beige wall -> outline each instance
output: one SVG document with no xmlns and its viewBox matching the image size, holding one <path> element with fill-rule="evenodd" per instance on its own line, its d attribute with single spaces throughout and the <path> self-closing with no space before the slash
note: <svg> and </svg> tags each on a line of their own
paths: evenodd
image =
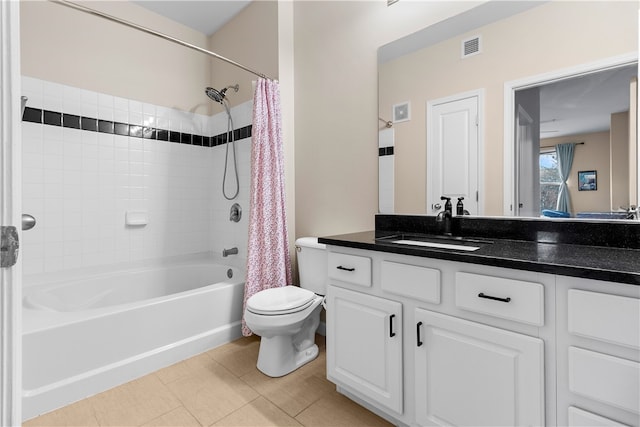
<svg viewBox="0 0 640 427">
<path fill-rule="evenodd" d="M 419 2 L 401 1 L 389 7 L 382 1 L 299 1 L 294 3 L 295 54 L 295 107 L 296 235 L 328 235 L 373 229 L 378 203 L 377 182 L 378 94 L 377 47 L 468 9 L 480 2 Z"/>
<path fill-rule="evenodd" d="M 210 61 L 208 56 L 134 29 L 57 4 L 46 1 L 23 1 L 21 3 L 21 71 L 23 75 L 121 97 L 183 110 L 206 114 L 210 104 L 202 94 L 210 78 Z M 80 3 L 92 8 L 206 48 L 207 36 L 129 2 L 121 1 L 90 1 Z"/>
<path fill-rule="evenodd" d="M 604 132 L 592 133 L 554 138 L 546 138 L 541 140 L 541 149 L 548 147 L 554 147 L 558 144 L 584 142 L 584 145 L 576 145 L 574 152 L 574 159 L 570 176 L 567 182 L 571 201 L 572 212 L 609 212 L 611 175 L 610 166 L 610 132 Z M 590 171 L 597 170 L 597 191 L 578 191 L 578 171 Z"/>
<path fill-rule="evenodd" d="M 425 106 L 427 101 L 482 88 L 485 89 L 484 177 L 485 199 L 485 213 L 489 215 L 502 215 L 503 199 L 503 101 L 504 83 L 617 55 L 637 51 L 638 13 L 638 2 L 603 2 L 566 2 L 558 1 L 545 4 L 509 18 L 451 39 L 385 64 L 380 76 L 380 115 L 388 116 L 394 103 L 410 100 L 412 109 L 412 121 L 394 125 L 396 136 L 396 212 L 422 212 L 425 205 L 426 181 L 424 167 L 426 163 Z M 483 53 L 460 60 L 460 44 L 462 39 L 480 34 L 482 38 Z"/>
<path fill-rule="evenodd" d="M 208 46 L 210 50 L 274 79 L 278 79 L 278 1 L 255 1 L 241 11 L 228 23 L 209 37 Z M 252 82 L 258 78 L 256 75 L 219 60 L 212 60 L 210 83 L 217 89 L 238 83 L 240 88 L 238 93 L 229 92 L 228 100 L 231 106 L 240 104 L 253 98 Z M 221 112 L 223 107 L 216 105 L 213 112 Z"/>
<path fill-rule="evenodd" d="M 237 17 L 238 21 L 209 38 L 128 2 L 90 2 L 91 7 L 119 16 L 213 50 L 281 80 L 288 194 L 295 192 L 289 199 L 289 228 L 295 230 L 295 236 L 336 234 L 373 228 L 377 204 L 377 168 L 378 92 L 377 47 L 476 6 L 482 2 L 399 2 L 388 8 L 384 1 L 309 1 L 283 2 L 275 9 L 273 2 L 256 2 Z M 222 86 L 238 82 L 242 91 L 248 89 L 252 75 L 224 65 L 214 72 L 209 57 L 94 17 L 80 18 L 79 12 L 48 2 L 22 1 L 23 74 L 142 101 L 199 112 L 207 112 L 212 106 L 202 95 L 203 86 Z M 502 80 L 544 72 L 552 62 L 553 68 L 587 60 L 609 50 L 608 40 L 635 32 L 636 19 L 630 29 L 629 17 L 610 19 L 617 24 L 606 33 L 590 30 L 595 15 L 610 15 L 609 11 L 593 11 L 585 6 L 585 11 L 574 14 L 562 27 L 562 35 L 573 22 L 580 24 L 573 37 L 582 44 L 570 44 L 572 56 L 550 55 L 551 49 L 535 51 L 513 64 L 493 70 L 500 80 L 484 87 L 489 91 L 502 91 Z M 501 206 L 502 170 L 502 125 L 497 131 L 486 134 L 487 156 L 499 161 L 500 167 L 486 168 L 485 187 L 496 188 L 496 193 L 487 197 L 487 204 Z M 525 23 L 514 22 L 485 37 L 485 44 L 517 58 L 523 57 L 518 45 L 504 36 Z M 487 110 L 487 121 L 502 123 L 502 109 Z M 451 70 L 450 77 L 466 82 L 469 75 Z M 526 64 L 526 74 L 505 72 Z M 637 50 L 636 39 L 619 52 Z M 232 102 L 248 99 L 246 92 L 241 92 Z M 414 178 L 407 183 L 413 188 L 423 184 Z M 461 90 L 452 89 L 441 91 L 443 97 Z M 630 16 L 637 18 L 637 5 L 632 5 Z M 552 45 L 555 34 L 549 29 L 548 43 Z M 573 49 L 590 42 L 592 49 Z M 277 44 L 277 58 L 273 57 L 274 39 Z M 545 21 L 545 28 L 554 23 Z M 479 84 L 467 84 L 472 89 Z"/>
<path fill-rule="evenodd" d="M 623 207 L 625 208 L 629 206 L 629 118 L 629 112 L 616 113 L 611 115 L 611 156 L 611 210 L 617 210 Z"/>
</svg>

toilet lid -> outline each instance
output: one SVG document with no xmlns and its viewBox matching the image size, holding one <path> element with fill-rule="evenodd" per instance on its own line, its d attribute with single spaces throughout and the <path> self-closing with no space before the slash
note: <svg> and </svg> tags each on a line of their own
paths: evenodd
<svg viewBox="0 0 640 427">
<path fill-rule="evenodd" d="M 312 304 L 315 294 L 311 291 L 294 286 L 286 286 L 282 287 L 267 289 L 259 292 L 250 297 L 247 302 L 247 309 L 253 313 L 270 315 L 283 314 L 300 311 Z"/>
</svg>

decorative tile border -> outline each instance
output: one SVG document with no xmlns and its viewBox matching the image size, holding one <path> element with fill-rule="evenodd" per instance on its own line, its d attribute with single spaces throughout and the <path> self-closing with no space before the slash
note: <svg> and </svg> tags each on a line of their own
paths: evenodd
<svg viewBox="0 0 640 427">
<path fill-rule="evenodd" d="M 381 157 L 384 156 L 394 155 L 394 146 L 389 146 L 387 147 L 381 147 L 380 146 L 378 155 Z"/>
<path fill-rule="evenodd" d="M 185 133 L 156 128 L 111 121 L 34 108 L 26 107 L 23 116 L 22 121 L 68 128 L 140 138 L 192 145 L 210 147 L 226 144 L 229 136 L 227 132 L 213 136 L 208 136 Z M 252 136 L 252 124 L 233 130 L 233 140 L 241 140 Z"/>
</svg>

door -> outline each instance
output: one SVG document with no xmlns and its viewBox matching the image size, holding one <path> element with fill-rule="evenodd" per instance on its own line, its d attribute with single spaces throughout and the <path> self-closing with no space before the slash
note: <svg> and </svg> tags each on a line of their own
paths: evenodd
<svg viewBox="0 0 640 427">
<path fill-rule="evenodd" d="M 402 345 L 402 305 L 397 302 L 331 286 L 328 293 L 327 310 L 327 375 L 329 379 L 339 385 L 343 384 L 368 398 L 371 402 L 380 404 L 398 413 L 403 412 Z"/>
<path fill-rule="evenodd" d="M 515 174 L 516 180 L 516 188 L 514 212 L 516 216 L 539 217 L 541 212 L 540 177 L 539 159 L 540 155 L 540 102 L 539 87 L 518 91 L 515 95 L 515 104 L 516 108 L 515 115 L 516 124 L 515 129 L 515 137 L 516 141 L 515 150 L 517 174 Z"/>
<path fill-rule="evenodd" d="M 540 339 L 421 309 L 415 309 L 416 333 L 415 350 L 416 418 L 419 425 L 476 426 L 501 426 L 544 425 L 544 360 L 543 343 Z"/>
<path fill-rule="evenodd" d="M 20 378 L 21 336 L 20 324 L 21 278 L 21 265 L 19 259 L 15 262 L 20 234 L 20 180 L 21 166 L 20 121 L 21 117 L 19 26 L 20 19 L 19 10 L 20 2 L 10 1 L 1 1 L 0 7 L 0 79 L 2 86 L 0 93 L 0 227 L 3 235 L 0 254 L 0 407 L 0 425 L 21 425 L 21 382 Z"/>
<path fill-rule="evenodd" d="M 462 96 L 433 101 L 429 102 L 427 108 L 427 125 L 428 129 L 427 152 L 427 213 L 436 214 L 441 208 L 443 204 L 440 200 L 441 196 L 450 197 L 455 207 L 457 198 L 464 197 L 464 207 L 473 215 L 481 214 L 479 207 L 479 172 L 480 110 L 479 112 L 481 93 L 468 96 Z"/>
</svg>

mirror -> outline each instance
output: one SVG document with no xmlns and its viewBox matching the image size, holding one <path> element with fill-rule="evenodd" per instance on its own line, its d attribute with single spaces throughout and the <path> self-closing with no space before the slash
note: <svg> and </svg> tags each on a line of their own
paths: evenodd
<svg viewBox="0 0 640 427">
<path fill-rule="evenodd" d="M 638 5 L 630 2 L 513 2 L 491 1 L 416 33 L 381 47 L 378 52 L 379 82 L 379 185 L 380 213 L 430 214 L 440 194 L 426 194 L 433 179 L 427 166 L 429 131 L 434 118 L 431 108 L 439 102 L 479 92 L 479 111 L 477 115 L 478 145 L 476 188 L 467 185 L 465 199 L 479 197 L 475 214 L 484 216 L 505 215 L 539 216 L 542 209 L 540 193 L 540 153 L 548 151 L 544 147 L 565 142 L 585 142 L 586 134 L 598 134 L 602 141 L 617 130 L 598 128 L 572 129 L 573 135 L 561 133 L 557 128 L 565 122 L 574 122 L 576 112 L 564 107 L 576 104 L 590 112 L 612 93 L 610 87 L 595 88 L 594 82 L 607 83 L 613 78 L 607 74 L 593 74 L 596 70 L 616 68 L 612 73 L 626 77 L 637 76 Z M 599 147 L 598 154 L 584 155 L 595 143 L 575 145 L 575 165 L 571 170 L 567 182 L 572 194 L 572 217 L 579 212 L 607 213 L 619 206 L 637 203 L 637 135 L 633 134 L 637 88 L 626 82 L 628 118 L 626 151 L 612 150 L 610 141 Z M 451 153 L 438 151 L 444 170 L 460 180 L 455 168 L 469 160 L 464 148 Z M 536 92 L 539 105 L 533 114 L 516 106 L 516 94 Z M 597 171 L 597 189 L 580 191 L 578 172 Z M 585 87 L 596 93 L 597 105 L 588 107 Z M 603 160 L 603 153 L 613 160 L 608 169 L 588 158 Z M 591 75 L 568 88 L 574 75 Z M 532 138 L 533 144 L 517 146 L 516 142 Z M 572 118 L 560 115 L 559 105 L 563 107 Z M 573 98 L 560 99 L 559 94 L 572 93 Z M 586 123 L 600 122 L 601 118 L 590 117 Z M 616 106 L 609 114 L 625 113 Z M 446 194 L 463 194 L 463 190 L 457 189 Z M 547 107 L 550 99 L 555 103 L 554 110 Z M 623 194 L 622 199 L 616 199 L 615 193 Z M 529 202 L 523 187 L 529 192 Z"/>
</svg>

